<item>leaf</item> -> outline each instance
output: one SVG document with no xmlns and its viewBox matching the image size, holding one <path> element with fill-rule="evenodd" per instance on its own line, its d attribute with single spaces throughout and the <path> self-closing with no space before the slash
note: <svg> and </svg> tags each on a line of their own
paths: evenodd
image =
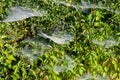
<svg viewBox="0 0 120 80">
<path fill-rule="evenodd" d="M 118 63 L 117 59 L 114 59 L 112 62 L 114 66 L 116 72 L 118 69 Z"/>
</svg>

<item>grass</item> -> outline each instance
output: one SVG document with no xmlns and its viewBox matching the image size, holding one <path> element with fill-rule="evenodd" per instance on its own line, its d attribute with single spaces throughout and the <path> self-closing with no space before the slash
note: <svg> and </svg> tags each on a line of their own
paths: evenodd
<svg viewBox="0 0 120 80">
<path fill-rule="evenodd" d="M 87 13 L 76 11 L 76 9 L 61 4 L 59 5 L 53 2 L 52 0 L 48 1 L 38 1 L 34 2 L 31 0 L 25 2 L 24 0 L 20 2 L 18 1 L 11 0 L 7 1 L 3 0 L 0 3 L 0 19 L 3 20 L 8 14 L 10 7 L 19 5 L 20 6 L 28 7 L 32 8 L 41 9 L 41 8 L 46 10 L 48 14 L 46 16 L 42 17 L 36 17 L 25 19 L 24 20 L 10 23 L 6 23 L 0 22 L 0 37 L 1 35 L 0 42 L 0 79 L 2 80 L 7 79 L 5 80 L 15 79 L 13 80 L 19 79 L 34 80 L 32 79 L 41 80 L 76 80 L 76 78 L 81 76 L 84 74 L 91 74 L 95 76 L 99 75 L 108 79 L 113 80 L 119 80 L 120 74 L 120 62 L 119 64 L 120 58 L 120 44 L 107 48 L 103 46 L 95 44 L 91 41 L 94 40 L 101 41 L 114 39 L 115 41 L 119 42 L 120 40 L 119 36 L 120 26 L 120 14 L 118 14 L 102 9 L 89 9 Z M 25 37 L 31 37 L 30 35 L 26 35 L 26 33 L 28 32 L 35 33 L 34 28 L 32 32 L 28 30 L 26 31 L 26 26 L 30 28 L 33 28 L 30 26 L 36 26 L 41 30 L 44 32 L 53 34 L 52 33 L 52 29 L 53 31 L 58 25 L 60 21 L 61 21 L 63 25 L 68 24 L 74 26 L 66 31 L 76 36 L 75 37 L 74 40 L 68 43 L 63 45 L 57 44 L 50 40 L 39 37 L 37 41 L 35 42 L 34 40 L 30 42 L 24 42 Z M 114 3 L 113 7 L 115 7 L 115 9 L 119 9 L 120 4 L 118 4 Z M 31 49 L 27 49 L 25 50 L 23 55 L 23 49 L 28 48 L 27 45 Z M 69 2 L 74 3 L 76 1 L 72 0 L 67 2 L 71 3 Z M 39 42 L 43 44 L 38 46 Z M 34 35 L 34 39 L 38 36 Z M 22 39 L 21 38 L 22 36 L 26 36 Z M 47 47 L 45 46 L 50 46 L 53 48 Z M 76 0 L 77 5 L 79 2 Z M 28 53 L 30 55 L 24 55 Z M 18 41 L 16 41 L 20 39 L 22 40 Z M 40 54 L 35 54 L 38 53 Z"/>
</svg>

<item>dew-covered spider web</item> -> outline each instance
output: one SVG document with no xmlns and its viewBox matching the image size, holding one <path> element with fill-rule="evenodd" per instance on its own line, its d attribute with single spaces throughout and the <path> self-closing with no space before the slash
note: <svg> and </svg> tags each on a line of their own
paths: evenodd
<svg viewBox="0 0 120 80">
<path fill-rule="evenodd" d="M 11 7 L 11 11 L 6 19 L 3 20 L 3 22 L 12 22 L 21 20 L 31 17 L 37 16 L 41 17 L 46 15 L 47 13 L 47 12 L 43 10 L 37 11 L 33 10 L 28 8 L 29 9 L 19 6 L 15 6 L 17 7 Z"/>
<path fill-rule="evenodd" d="M 52 51 L 54 49 L 53 44 L 57 45 L 58 46 L 67 45 L 73 42 L 76 38 L 76 33 L 74 29 L 75 25 L 72 21 L 68 23 L 63 20 L 60 19 L 57 23 L 57 25 L 53 25 L 54 27 L 54 29 L 51 28 L 50 30 L 37 29 L 38 31 L 33 35 L 37 37 L 25 37 L 22 41 L 21 43 L 26 45 L 23 46 L 19 48 L 21 49 L 17 52 L 20 53 L 25 57 L 27 57 L 30 62 L 32 62 L 41 56 Z M 89 14 L 92 10 L 101 10 L 109 12 L 116 15 L 113 17 L 120 15 L 120 2 L 119 0 L 118 3 L 114 3 L 117 1 L 113 0 L 114 1 L 108 0 L 100 0 L 102 1 L 94 0 L 80 0 L 79 2 L 73 1 L 55 0 L 51 0 L 53 4 L 57 5 L 58 6 L 63 6 L 67 8 L 71 8 L 71 10 L 74 10 L 78 12 L 78 13 Z M 13 23 L 26 20 L 27 19 L 37 17 L 44 17 L 49 15 L 49 13 L 47 9 L 46 10 L 42 9 L 38 10 L 37 11 L 33 9 L 28 7 L 28 8 L 21 6 L 14 6 L 10 8 L 11 11 L 9 12 L 7 17 L 3 20 L 1 21 L 3 22 L 12 24 Z M 63 58 L 59 58 L 55 59 L 59 62 L 51 66 L 47 61 L 46 64 L 40 66 L 40 68 L 45 69 L 49 69 L 56 73 L 72 70 L 75 68 L 77 63 L 74 62 L 73 58 L 65 54 L 66 55 L 61 57 Z M 119 39 L 114 39 L 114 35 L 112 38 L 108 38 L 100 40 L 96 40 L 96 38 L 94 37 L 89 41 L 95 45 L 98 45 L 108 49 L 109 48 L 120 45 L 119 44 Z M 95 77 L 90 74 L 85 74 L 85 75 L 78 77 L 77 80 L 86 80 L 90 79 L 101 80 L 107 80 L 107 79 L 100 76 L 99 75 Z M 87 33 L 83 35 L 85 36 L 89 35 L 89 32 L 85 32 Z M 101 25 L 105 23 L 103 23 L 101 22 L 96 22 Z M 13 34 L 12 37 L 10 36 L 12 38 L 16 38 Z M 119 6 L 119 7 L 113 7 L 114 5 Z M 48 27 L 46 26 L 45 26 L 43 27 Z M 111 35 L 112 34 L 108 35 L 111 36 Z M 91 11 L 89 11 L 90 9 Z M 95 21 L 94 19 L 93 21 Z M 118 27 L 120 27 L 119 25 Z M 28 32 L 27 34 L 29 34 Z M 77 43 L 76 41 L 75 43 Z M 64 64 L 61 64 L 62 63 Z"/>
</svg>

